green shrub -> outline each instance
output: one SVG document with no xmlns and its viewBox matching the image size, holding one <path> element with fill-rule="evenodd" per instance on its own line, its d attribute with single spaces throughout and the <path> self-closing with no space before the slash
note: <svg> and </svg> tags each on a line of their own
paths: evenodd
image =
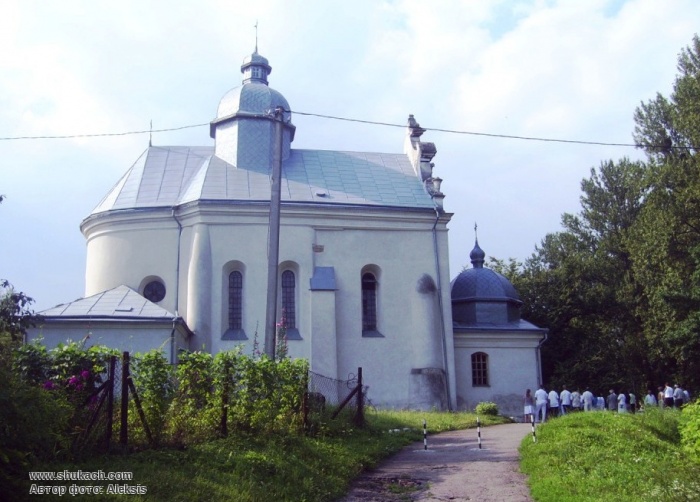
<svg viewBox="0 0 700 502">
<path fill-rule="evenodd" d="M 174 380 L 173 369 L 161 350 L 154 349 L 148 352 L 135 354 L 131 361 L 131 374 L 141 402 L 145 417 L 155 443 L 158 444 L 163 442 L 168 409 L 174 396 Z M 134 439 L 138 441 L 146 441 L 145 432 L 135 409 L 129 409 L 129 426 L 135 433 Z M 130 406 L 134 408 L 132 399 Z"/>
<path fill-rule="evenodd" d="M 490 402 L 481 402 L 476 405 L 475 412 L 477 415 L 481 415 L 498 416 L 498 407 L 496 403 Z"/>
<path fill-rule="evenodd" d="M 680 426 L 681 443 L 684 449 L 696 462 L 700 463 L 700 401 L 696 400 L 694 403 L 684 406 L 682 410 Z"/>
<path fill-rule="evenodd" d="M 26 493 L 24 485 L 27 479 L 26 472 L 39 461 L 52 460 L 68 449 L 70 442 L 68 425 L 72 409 L 64 394 L 52 392 L 25 382 L 16 375 L 10 364 L 10 358 L 2 354 L 0 358 L 0 494 Z"/>
</svg>

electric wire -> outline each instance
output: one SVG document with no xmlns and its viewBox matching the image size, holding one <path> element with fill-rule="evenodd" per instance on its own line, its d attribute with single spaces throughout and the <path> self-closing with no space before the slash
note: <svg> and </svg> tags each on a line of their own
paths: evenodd
<svg viewBox="0 0 700 502">
<path fill-rule="evenodd" d="M 646 145 L 638 143 L 629 143 L 594 141 L 514 135 L 450 129 L 434 127 L 420 127 L 426 131 L 503 139 L 586 145 L 670 150 L 677 149 L 688 150 L 692 147 L 669 145 Z M 123 136 L 177 131 L 192 128 L 209 126 L 210 122 L 166 128 L 130 131 L 107 133 L 94 133 L 63 135 L 24 136 L 0 137 L 0 141 L 29 140 L 62 139 L 105 137 Z M 401 124 L 345 117 L 300 111 L 285 110 L 285 112 L 303 116 L 365 124 L 401 128 L 406 128 L 407 124 Z"/>
</svg>

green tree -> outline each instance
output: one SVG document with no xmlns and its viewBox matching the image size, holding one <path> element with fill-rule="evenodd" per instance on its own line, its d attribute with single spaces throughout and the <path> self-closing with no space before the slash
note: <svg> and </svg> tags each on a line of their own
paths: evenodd
<svg viewBox="0 0 700 502">
<path fill-rule="evenodd" d="M 0 334 L 4 343 L 21 341 L 26 329 L 35 323 L 35 314 L 29 307 L 33 300 L 22 292 L 18 292 L 14 288 L 8 281 L 4 279 L 0 281 Z"/>
<path fill-rule="evenodd" d="M 641 321 L 634 306 L 639 287 L 632 272 L 632 263 L 627 245 L 629 232 L 640 212 L 646 198 L 645 165 L 622 158 L 619 162 L 605 161 L 581 182 L 581 213 L 562 215 L 562 231 L 547 235 L 524 264 L 497 262 L 494 268 L 512 281 L 524 301 L 523 317 L 550 330 L 549 340 L 543 347 L 543 378 L 551 385 L 622 387 L 641 387 L 645 368 L 649 365 L 641 338 Z"/>
<path fill-rule="evenodd" d="M 635 114 L 635 139 L 644 149 L 648 157 L 649 172 L 648 177 L 649 191 L 647 201 L 634 230 L 630 246 L 635 272 L 644 287 L 638 309 L 644 312 L 644 330 L 649 349 L 657 363 L 656 382 L 674 378 L 681 380 L 683 384 L 698 388 L 700 384 L 700 160 L 697 155 L 700 144 L 700 40 L 696 34 L 690 46 L 683 49 L 678 58 L 678 71 L 671 95 L 667 98 L 659 94 L 651 101 L 641 104 Z"/>
</svg>

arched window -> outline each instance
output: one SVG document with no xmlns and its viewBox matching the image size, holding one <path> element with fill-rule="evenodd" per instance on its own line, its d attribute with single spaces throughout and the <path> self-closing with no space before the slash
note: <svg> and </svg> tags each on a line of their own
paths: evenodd
<svg viewBox="0 0 700 502">
<path fill-rule="evenodd" d="M 229 274 L 229 302 L 228 309 L 229 329 L 236 330 L 242 330 L 242 318 L 243 286 L 243 277 L 241 271 L 234 271 Z"/>
<path fill-rule="evenodd" d="M 481 386 L 489 386 L 488 365 L 488 354 L 481 352 L 476 352 L 471 355 L 472 377 L 472 386 L 476 387 Z"/>
<path fill-rule="evenodd" d="M 286 320 L 286 326 L 288 330 L 296 328 L 296 317 L 295 294 L 295 275 L 293 271 L 289 270 L 285 270 L 282 274 L 281 278 L 282 294 L 282 304 L 283 314 Z"/>
<path fill-rule="evenodd" d="M 222 340 L 248 340 L 243 327 L 243 271 L 239 270 L 232 270 L 228 275 L 227 294 L 228 292 L 228 303 L 223 303 L 222 307 L 224 318 L 222 318 L 222 324 L 228 328 L 222 335 Z M 225 275 L 222 286 L 226 288 Z"/>
<path fill-rule="evenodd" d="M 377 281 L 375 276 L 371 273 L 367 272 L 362 275 L 362 326 L 363 332 L 377 331 Z"/>
</svg>

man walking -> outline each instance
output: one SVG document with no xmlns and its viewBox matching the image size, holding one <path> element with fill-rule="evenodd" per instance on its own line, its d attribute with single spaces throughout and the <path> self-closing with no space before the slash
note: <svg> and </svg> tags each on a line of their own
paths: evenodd
<svg viewBox="0 0 700 502">
<path fill-rule="evenodd" d="M 610 411 L 615 411 L 617 410 L 618 402 L 618 397 L 615 393 L 613 389 L 609 389 L 609 394 L 607 400 L 607 409 Z"/>
<path fill-rule="evenodd" d="M 546 409 L 548 398 L 547 392 L 544 390 L 542 384 L 535 393 L 536 417 L 537 421 L 541 423 L 545 422 L 546 416 Z"/>
<path fill-rule="evenodd" d="M 548 397 L 549 399 L 549 409 L 548 413 L 554 417 L 558 416 L 560 403 L 559 394 L 553 388 L 549 393 Z"/>
<path fill-rule="evenodd" d="M 667 408 L 672 408 L 674 404 L 673 396 L 674 392 L 674 389 L 666 382 L 663 392 L 664 394 L 664 407 Z"/>
<path fill-rule="evenodd" d="M 593 405 L 593 401 L 594 397 L 591 391 L 587 388 L 584 392 L 581 397 L 582 398 L 584 411 L 592 411 Z"/>
<path fill-rule="evenodd" d="M 560 395 L 560 412 L 562 416 L 568 413 L 571 409 L 572 396 L 571 392 L 567 390 L 566 385 L 561 388 L 563 389 Z"/>
</svg>

